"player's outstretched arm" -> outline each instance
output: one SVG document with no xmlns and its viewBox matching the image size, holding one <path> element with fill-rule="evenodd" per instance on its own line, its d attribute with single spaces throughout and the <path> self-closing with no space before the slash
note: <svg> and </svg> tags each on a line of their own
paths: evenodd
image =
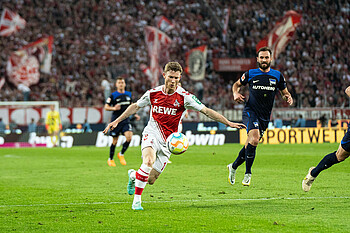
<svg viewBox="0 0 350 233">
<path fill-rule="evenodd" d="M 127 118 L 131 115 L 136 113 L 140 108 L 136 103 L 133 103 L 115 120 L 107 125 L 108 126 L 104 129 L 103 133 L 107 133 L 109 129 L 113 130 L 119 123 L 120 122 Z"/>
<path fill-rule="evenodd" d="M 240 88 L 242 85 L 240 79 L 238 80 L 233 84 L 232 89 L 234 100 L 235 101 L 239 103 L 240 103 L 244 102 L 244 98 L 246 98 L 241 94 L 239 92 Z"/>
<path fill-rule="evenodd" d="M 247 127 L 243 124 L 239 123 L 235 123 L 228 120 L 222 115 L 219 113 L 209 108 L 205 107 L 203 107 L 201 111 L 199 112 L 201 112 L 208 117 L 218 122 L 220 122 L 224 124 L 233 128 L 239 128 L 237 129 L 245 128 Z"/>
<path fill-rule="evenodd" d="M 283 99 L 290 105 L 294 104 L 293 103 L 293 99 L 287 88 L 286 88 L 282 90 L 281 93 Z"/>
<path fill-rule="evenodd" d="M 345 92 L 350 98 L 350 86 L 348 86 L 345 91 Z"/>
</svg>

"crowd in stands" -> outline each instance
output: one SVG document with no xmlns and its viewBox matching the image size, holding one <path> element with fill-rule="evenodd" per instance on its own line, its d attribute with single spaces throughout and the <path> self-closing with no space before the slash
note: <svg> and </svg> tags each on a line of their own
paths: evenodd
<svg viewBox="0 0 350 233">
<path fill-rule="evenodd" d="M 288 87 L 296 101 L 293 107 L 349 107 L 349 100 L 343 91 L 350 82 L 349 64 L 350 52 L 350 6 L 348 1 L 342 0 L 331 1 L 301 0 L 294 1 L 272 0 L 263 1 L 253 0 L 237 0 L 233 1 L 217 0 L 190 1 L 170 0 L 165 1 L 145 0 L 64 0 L 60 1 L 50 0 L 1 0 L 0 9 L 6 7 L 20 14 L 27 22 L 26 28 L 8 37 L 0 37 L 0 78 L 6 76 L 6 63 L 12 52 L 41 37 L 50 35 L 54 35 L 54 45 L 51 74 L 41 74 L 39 84 L 30 87 L 29 100 L 58 100 L 62 106 L 103 106 L 105 98 L 101 82 L 106 79 L 111 85 L 111 91 L 115 90 L 113 82 L 118 75 L 126 76 L 128 90 L 132 91 L 135 101 L 150 87 L 150 82 L 140 68 L 141 64 L 150 64 L 144 36 L 144 25 L 156 26 L 156 16 L 164 15 L 174 23 L 175 28 L 167 33 L 174 41 L 170 48 L 170 60 L 179 61 L 185 68 L 185 53 L 193 48 L 204 44 L 208 45 L 207 69 L 205 80 L 199 86 L 184 73 L 182 81 L 184 88 L 196 94 L 202 93 L 202 102 L 213 109 L 230 109 L 243 107 L 233 103 L 231 87 L 241 74 L 236 73 L 229 79 L 213 70 L 212 58 L 229 57 L 255 57 L 255 46 L 274 26 L 277 21 L 281 19 L 286 11 L 294 10 L 303 15 L 293 39 L 275 62 L 274 68 L 282 71 L 288 82 Z M 23 92 L 7 82 L 0 92 L 0 101 L 16 101 L 23 100 Z M 222 38 L 222 31 L 215 27 L 209 8 L 213 11 L 218 19 L 223 22 L 228 8 L 231 8 L 227 41 Z M 286 107 L 286 103 L 278 95 L 276 107 Z M 206 1 L 208 8 L 202 7 Z"/>
</svg>

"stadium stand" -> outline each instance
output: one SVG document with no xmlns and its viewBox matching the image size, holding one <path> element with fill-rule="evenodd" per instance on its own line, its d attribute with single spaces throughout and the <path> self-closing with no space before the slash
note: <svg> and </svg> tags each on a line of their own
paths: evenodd
<svg viewBox="0 0 350 233">
<path fill-rule="evenodd" d="M 212 58 L 227 57 L 255 57 L 255 45 L 266 35 L 285 12 L 292 9 L 302 14 L 302 20 L 292 40 L 276 61 L 275 66 L 278 70 L 282 71 L 289 82 L 289 89 L 296 101 L 294 107 L 340 107 L 349 106 L 349 100 L 343 91 L 345 83 L 349 84 L 350 78 L 349 70 L 350 46 L 350 6 L 348 1 L 284 1 L 280 0 L 268 1 L 245 0 L 227 1 L 222 0 L 192 1 L 166 1 L 144 0 L 119 1 L 95 0 L 90 1 L 78 0 L 47 1 L 33 0 L 1 0 L 0 9 L 6 7 L 19 13 L 27 22 L 26 28 L 8 37 L 0 37 L 0 77 L 5 77 L 6 64 L 10 53 L 43 36 L 54 35 L 54 46 L 51 75 L 41 74 L 40 83 L 31 87 L 29 100 L 58 100 L 61 106 L 102 106 L 104 102 L 104 93 L 101 83 L 105 79 L 112 84 L 117 75 L 124 75 L 128 81 L 128 89 L 132 91 L 136 100 L 149 87 L 149 83 L 140 68 L 141 64 L 149 64 L 143 29 L 145 25 L 156 26 L 155 16 L 163 15 L 172 20 L 176 27 L 167 34 L 175 41 L 170 48 L 170 59 L 179 61 L 184 67 L 185 53 L 191 48 L 204 44 L 208 45 L 207 69 L 202 100 L 206 105 L 216 110 L 240 108 L 232 102 L 231 85 L 239 76 L 232 76 L 232 80 L 224 79 L 223 75 L 213 71 Z M 216 26 L 210 13 L 214 12 L 218 20 L 224 20 L 224 12 L 228 7 L 232 10 L 229 25 L 229 42 L 223 43 L 220 31 Z M 23 93 L 7 82 L 0 92 L 0 101 L 14 101 L 23 100 Z M 182 81 L 184 87 L 196 94 L 195 83 L 185 75 Z M 286 107 L 285 103 L 279 97 L 276 101 L 276 107 Z M 204 7 L 205 1 L 209 7 Z M 218 96 L 224 97 L 218 101 Z"/>
</svg>

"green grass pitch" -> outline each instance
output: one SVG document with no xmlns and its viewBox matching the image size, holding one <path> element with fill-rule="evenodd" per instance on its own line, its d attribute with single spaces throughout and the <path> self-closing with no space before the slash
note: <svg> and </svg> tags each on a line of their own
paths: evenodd
<svg viewBox="0 0 350 233">
<path fill-rule="evenodd" d="M 48 232 L 272 232 L 350 232 L 350 223 L 348 219 L 350 211 L 350 165 L 349 161 L 338 164 L 320 174 L 309 193 L 305 193 L 301 188 L 301 182 L 310 167 L 317 164 L 323 156 L 337 149 L 338 144 L 280 145 L 259 145 L 252 171 L 252 182 L 250 188 L 241 185 L 245 170 L 244 164 L 238 169 L 235 186 L 228 183 L 226 165 L 234 160 L 241 146 L 237 144 L 227 144 L 223 146 L 191 146 L 187 152 L 180 156 L 172 156 L 171 161 L 154 185 L 147 185 L 143 194 L 143 203 L 144 211 L 132 211 L 131 206 L 133 197 L 126 194 L 127 172 L 130 168 L 138 169 L 141 163 L 139 147 L 129 148 L 126 154 L 127 166 L 107 167 L 109 148 L 77 147 L 69 149 L 59 148 L 0 149 L 0 232 L 31 232 L 35 231 Z"/>
</svg>

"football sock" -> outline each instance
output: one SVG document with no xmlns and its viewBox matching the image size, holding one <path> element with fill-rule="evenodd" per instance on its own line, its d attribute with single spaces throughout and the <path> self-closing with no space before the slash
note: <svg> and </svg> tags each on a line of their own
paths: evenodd
<svg viewBox="0 0 350 233">
<path fill-rule="evenodd" d="M 334 152 L 327 155 L 322 159 L 316 167 L 311 172 L 311 176 L 316 177 L 318 176 L 320 172 L 326 169 L 327 169 L 333 165 L 339 163 L 339 162 L 336 156 L 336 151 L 334 151 Z"/>
<path fill-rule="evenodd" d="M 245 152 L 246 150 L 244 145 L 243 147 L 240 151 L 237 158 L 236 159 L 232 165 L 233 170 L 234 169 L 237 169 L 241 164 L 245 162 Z"/>
<path fill-rule="evenodd" d="M 130 143 L 131 142 L 125 141 L 122 148 L 121 152 L 122 156 L 128 148 Z"/>
<path fill-rule="evenodd" d="M 246 172 L 244 173 L 249 174 L 251 174 L 251 168 L 253 164 L 255 158 L 256 150 L 257 147 L 252 145 L 249 142 L 246 149 L 245 161 L 246 163 Z"/>
<path fill-rule="evenodd" d="M 110 160 L 113 160 L 115 152 L 115 149 L 116 145 L 112 144 L 111 143 L 110 150 L 110 157 L 109 155 Z"/>
<path fill-rule="evenodd" d="M 134 199 L 133 203 L 135 203 L 139 201 L 141 201 L 141 196 L 144 189 L 147 183 L 150 171 L 152 170 L 152 167 L 148 167 L 148 166 L 144 164 L 143 163 L 137 172 L 136 171 L 135 189 Z"/>
</svg>

